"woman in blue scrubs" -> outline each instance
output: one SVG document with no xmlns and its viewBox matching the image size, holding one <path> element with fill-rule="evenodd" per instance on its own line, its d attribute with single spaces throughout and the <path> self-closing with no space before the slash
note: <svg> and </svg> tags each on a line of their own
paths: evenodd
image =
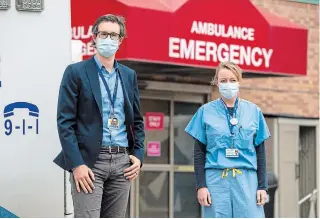
<svg viewBox="0 0 320 219">
<path fill-rule="evenodd" d="M 242 79 L 242 71 L 237 65 L 231 62 L 224 62 L 218 66 L 213 83 L 218 86 L 221 97 L 200 107 L 187 126 L 185 131 L 195 139 L 194 162 L 197 187 L 198 201 L 203 207 L 203 214 L 205 218 L 220 217 L 226 217 L 230 218 L 239 217 L 249 217 L 253 218 L 264 217 L 264 211 L 263 207 L 267 194 L 267 186 L 266 159 L 264 141 L 270 137 L 270 133 L 263 115 L 260 108 L 256 105 L 239 97 L 239 85 Z"/>
</svg>

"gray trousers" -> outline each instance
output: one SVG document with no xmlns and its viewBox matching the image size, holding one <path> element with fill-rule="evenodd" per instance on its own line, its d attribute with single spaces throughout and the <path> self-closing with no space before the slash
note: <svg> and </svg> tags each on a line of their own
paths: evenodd
<svg viewBox="0 0 320 219">
<path fill-rule="evenodd" d="M 74 207 L 74 217 L 89 218 L 109 217 L 116 218 L 124 218 L 127 207 L 131 182 L 124 177 L 124 169 L 130 167 L 130 161 L 128 153 L 114 154 L 109 154 L 102 150 L 100 153 L 96 163 L 92 169 L 95 179 L 94 184 L 95 188 L 92 193 L 85 194 L 82 189 L 80 193 L 77 192 L 74 179 L 73 174 L 70 175 L 71 190 Z"/>
</svg>

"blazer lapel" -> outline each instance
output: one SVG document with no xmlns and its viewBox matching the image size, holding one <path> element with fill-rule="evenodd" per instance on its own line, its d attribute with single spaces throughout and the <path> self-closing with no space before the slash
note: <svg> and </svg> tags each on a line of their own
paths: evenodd
<svg viewBox="0 0 320 219">
<path fill-rule="evenodd" d="M 98 74 L 97 69 L 94 58 L 90 58 L 92 59 L 88 60 L 88 65 L 86 66 L 87 74 L 90 84 L 95 100 L 97 103 L 100 113 L 101 117 L 102 115 L 102 102 L 101 91 L 100 87 L 99 78 Z"/>
</svg>

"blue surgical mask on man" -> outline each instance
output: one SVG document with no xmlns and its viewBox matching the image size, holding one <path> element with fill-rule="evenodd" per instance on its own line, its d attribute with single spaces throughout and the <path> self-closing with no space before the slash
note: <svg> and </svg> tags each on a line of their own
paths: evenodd
<svg viewBox="0 0 320 219">
<path fill-rule="evenodd" d="M 222 96 L 227 99 L 231 99 L 237 96 L 237 95 L 239 91 L 239 84 L 238 82 L 234 83 L 227 82 L 229 83 L 219 83 L 219 91 Z"/>
<path fill-rule="evenodd" d="M 96 46 L 97 50 L 101 56 L 108 57 L 110 57 L 114 55 L 118 49 L 119 48 L 118 41 L 119 40 L 113 40 L 109 37 L 108 37 L 105 39 L 97 38 Z"/>
</svg>

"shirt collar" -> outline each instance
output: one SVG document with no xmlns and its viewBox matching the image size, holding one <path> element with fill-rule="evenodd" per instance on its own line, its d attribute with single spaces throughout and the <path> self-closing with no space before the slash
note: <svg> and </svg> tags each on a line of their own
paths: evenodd
<svg viewBox="0 0 320 219">
<path fill-rule="evenodd" d="M 99 68 L 100 69 L 104 68 L 104 67 L 101 62 L 100 62 L 96 56 L 95 54 L 94 59 Z M 113 65 L 114 70 L 118 70 L 118 63 L 115 59 L 114 62 L 114 67 Z"/>
</svg>

